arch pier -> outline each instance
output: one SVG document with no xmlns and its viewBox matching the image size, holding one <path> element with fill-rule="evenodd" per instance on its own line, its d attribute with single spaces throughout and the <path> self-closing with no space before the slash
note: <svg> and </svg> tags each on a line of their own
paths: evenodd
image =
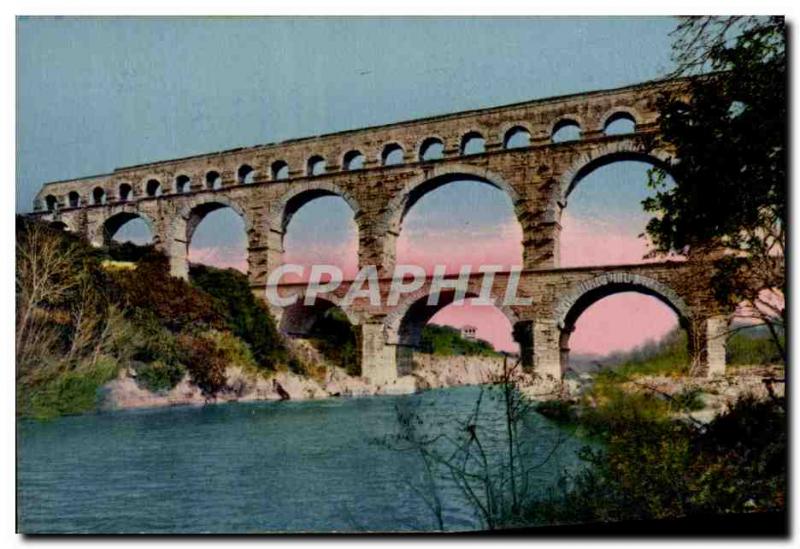
<svg viewBox="0 0 800 549">
<path fill-rule="evenodd" d="M 656 296 L 674 309 L 689 332 L 696 371 L 711 375 L 724 371 L 724 335 L 728 313 L 714 299 L 710 279 L 712 268 L 700 257 L 691 262 L 576 269 L 559 269 L 559 242 L 562 212 L 572 189 L 593 169 L 611 162 L 635 159 L 666 167 L 675 151 L 659 135 L 657 100 L 663 93 L 688 94 L 687 80 L 668 80 L 502 106 L 121 168 L 104 175 L 46 183 L 35 199 L 33 215 L 82 235 L 95 244 L 104 245 L 119 225 L 134 217 L 142 217 L 151 229 L 154 244 L 169 257 L 173 276 L 188 277 L 188 247 L 195 229 L 208 213 L 227 206 L 243 218 L 246 233 L 248 276 L 254 293 L 264 295 L 269 277 L 282 262 L 284 232 L 292 215 L 308 201 L 320 196 L 340 196 L 351 206 L 358 231 L 359 266 L 376 266 L 385 292 L 395 266 L 397 237 L 407 210 L 427 192 L 452 181 L 472 179 L 502 190 L 509 198 L 522 231 L 523 265 L 518 291 L 532 302 L 526 305 L 500 306 L 512 324 L 523 362 L 545 377 L 560 378 L 574 320 L 592 301 L 623 289 Z M 418 326 L 430 311 L 407 300 L 392 306 L 374 306 L 357 301 L 342 307 L 357 327 L 363 375 L 386 382 L 406 373 Z M 509 275 L 499 273 L 494 299 L 499 299 Z M 605 131 L 614 121 L 629 122 L 623 133 Z M 565 141 L 555 136 L 566 125 L 578 130 Z M 298 291 L 293 285 L 283 285 L 281 291 Z M 336 304 L 336 291 L 325 298 Z M 479 295 L 480 289 L 470 285 L 469 292 Z"/>
</svg>

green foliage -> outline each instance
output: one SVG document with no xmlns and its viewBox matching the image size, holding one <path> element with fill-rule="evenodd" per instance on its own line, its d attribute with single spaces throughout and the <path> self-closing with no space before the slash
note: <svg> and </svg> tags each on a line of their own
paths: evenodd
<svg viewBox="0 0 800 549">
<path fill-rule="evenodd" d="M 624 353 L 618 353 L 607 358 L 606 362 L 614 366 L 614 373 L 619 378 L 629 378 L 636 375 L 684 375 L 688 373 L 690 361 L 688 350 L 688 344 L 686 332 L 680 329 L 676 329 L 657 342 L 649 342 L 631 351 Z"/>
<path fill-rule="evenodd" d="M 146 245 L 138 245 L 128 241 L 121 243 L 112 240 L 108 246 L 99 252 L 106 258 L 115 261 L 132 262 L 136 262 L 155 253 L 155 249 L 152 244 Z"/>
<path fill-rule="evenodd" d="M 313 325 L 309 337 L 314 343 L 318 351 L 331 363 L 346 370 L 349 375 L 356 376 L 361 374 L 357 359 L 356 333 L 343 311 L 337 307 L 330 307 Z"/>
<path fill-rule="evenodd" d="M 657 415 L 637 412 L 642 396 L 628 395 L 638 402 L 618 407 L 621 413 L 602 430 L 604 449 L 583 450 L 582 457 L 590 466 L 573 478 L 564 478 L 541 500 L 531 504 L 528 510 L 529 519 L 541 523 L 562 523 L 674 518 L 683 516 L 713 513 L 779 510 L 784 507 L 786 494 L 786 431 L 785 402 L 781 399 L 759 402 L 746 398 L 739 401 L 730 411 L 714 420 L 705 430 L 679 422 L 666 421 Z"/>
<path fill-rule="evenodd" d="M 709 68 L 719 72 L 692 81 L 688 103 L 682 96 L 667 96 L 660 102 L 661 130 L 665 139 L 676 146 L 676 156 L 681 162 L 671 162 L 667 169 L 677 183 L 669 190 L 662 185 L 666 170 L 656 169 L 652 183 L 658 194 L 644 202 L 647 209 L 660 215 L 648 224 L 648 231 L 661 251 L 681 251 L 687 246 L 724 239 L 731 246 L 747 245 L 750 231 L 775 221 L 785 227 L 786 189 L 786 129 L 787 111 L 786 88 L 785 25 L 782 17 L 732 21 L 740 33 L 735 38 L 719 41 L 718 30 L 708 26 L 712 18 L 686 19 L 678 30 L 679 34 L 687 37 L 701 31 L 701 41 L 685 41 L 676 45 L 676 55 L 687 64 L 681 68 L 685 72 Z M 702 67 L 692 63 L 686 57 L 701 55 L 704 61 Z M 712 47 L 706 47 L 708 40 L 713 41 Z"/>
<path fill-rule="evenodd" d="M 170 362 L 166 363 L 156 359 L 155 361 L 147 363 L 134 363 L 137 384 L 152 392 L 159 393 L 167 392 L 175 387 L 183 378 L 185 370 L 182 364 L 178 362 Z"/>
<path fill-rule="evenodd" d="M 726 359 L 728 364 L 735 365 L 759 365 L 778 364 L 783 362 L 780 349 L 769 335 L 762 330 L 758 331 L 749 329 L 736 332 L 728 339 L 726 349 Z M 779 337 L 783 342 L 786 338 L 781 334 Z"/>
<path fill-rule="evenodd" d="M 445 326 L 429 323 L 423 328 L 420 346 L 420 352 L 442 356 L 476 355 L 483 356 L 499 356 L 490 343 L 480 339 L 470 340 L 463 338 L 459 330 L 449 326 Z"/>
<path fill-rule="evenodd" d="M 201 329 L 222 327 L 224 323 L 224 311 L 219 303 L 208 294 L 181 279 L 170 276 L 168 260 L 163 254 L 154 251 L 143 256 L 138 262 L 135 270 L 115 270 L 112 275 L 118 297 L 130 318 L 154 318 L 163 326 L 174 333 L 190 328 Z"/>
<path fill-rule="evenodd" d="M 75 369 L 64 372 L 54 372 L 46 379 L 34 385 L 27 385 L 18 388 L 18 397 L 19 413 L 24 416 L 42 419 L 63 415 L 77 414 L 95 410 L 101 398 L 100 388 L 118 374 L 118 363 L 110 358 L 103 358 L 94 363 L 79 364 Z"/>
<path fill-rule="evenodd" d="M 282 342 L 277 330 L 274 320 L 264 304 L 255 298 L 245 275 L 233 269 L 219 269 L 202 265 L 193 265 L 190 270 L 190 277 L 192 284 L 215 299 L 224 317 L 224 325 L 235 335 L 248 343 L 257 364 L 268 370 L 275 370 L 277 364 L 289 362 L 289 354 Z"/>
<path fill-rule="evenodd" d="M 691 253 L 696 251 L 726 249 L 732 252 L 717 259 L 714 283 L 717 298 L 733 308 L 745 302 L 753 315 L 774 329 L 771 334 L 785 364 L 786 352 L 779 333 L 786 324 L 786 283 L 785 272 L 787 213 L 787 130 L 786 30 L 784 17 L 685 17 L 676 31 L 678 39 L 674 46 L 679 74 L 694 75 L 699 72 L 716 71 L 690 80 L 688 99 L 684 91 L 665 95 L 659 102 L 661 137 L 675 148 L 675 158 L 651 170 L 650 184 L 655 194 L 643 202 L 646 210 L 656 215 L 646 226 L 657 253 Z M 667 173 L 676 181 L 674 187 L 665 185 Z"/>
</svg>

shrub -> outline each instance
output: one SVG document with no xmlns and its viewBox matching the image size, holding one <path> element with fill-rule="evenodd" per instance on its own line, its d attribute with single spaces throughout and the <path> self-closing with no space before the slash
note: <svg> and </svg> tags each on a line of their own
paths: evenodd
<svg viewBox="0 0 800 549">
<path fill-rule="evenodd" d="M 189 372 L 193 382 L 199 387 L 203 395 L 209 399 L 214 398 L 219 391 L 225 387 L 226 381 L 225 371 L 227 364 L 225 352 L 217 346 L 212 338 L 185 334 L 181 334 L 178 338 L 178 343 L 183 363 Z"/>
<path fill-rule="evenodd" d="M 138 385 L 152 392 L 162 393 L 171 390 L 182 380 L 185 373 L 185 369 L 182 364 L 176 362 L 166 363 L 159 360 L 149 363 L 136 362 L 134 366 L 136 373 L 136 380 Z"/>
<path fill-rule="evenodd" d="M 190 278 L 194 286 L 215 299 L 224 319 L 223 325 L 249 345 L 257 365 L 273 371 L 279 363 L 286 363 L 289 359 L 289 354 L 282 342 L 274 321 L 264 303 L 255 298 L 246 275 L 232 269 L 219 269 L 202 265 L 191 265 Z"/>
<path fill-rule="evenodd" d="M 102 397 L 99 389 L 118 374 L 118 364 L 111 357 L 104 357 L 93 363 L 89 362 L 78 365 L 75 369 L 59 373 L 38 384 L 20 388 L 21 398 L 20 406 L 22 415 L 43 419 L 63 415 L 84 413 L 96 409 Z"/>
<path fill-rule="evenodd" d="M 176 333 L 189 328 L 197 329 L 221 327 L 224 325 L 224 312 L 219 303 L 206 293 L 192 286 L 184 280 L 170 276 L 167 258 L 161 253 L 152 251 L 140 259 L 135 270 L 115 270 L 111 274 L 116 286 L 119 301 L 123 303 L 130 318 L 154 318 L 164 327 Z"/>
</svg>

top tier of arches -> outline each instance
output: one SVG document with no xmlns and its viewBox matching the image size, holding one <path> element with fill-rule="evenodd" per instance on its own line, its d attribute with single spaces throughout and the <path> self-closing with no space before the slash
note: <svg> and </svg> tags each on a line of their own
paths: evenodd
<svg viewBox="0 0 800 549">
<path fill-rule="evenodd" d="M 665 87 L 676 86 L 673 81 L 567 98 L 541 101 L 427 119 L 286 142 L 282 144 L 254 147 L 121 169 L 107 176 L 51 184 L 37 199 L 34 209 L 50 211 L 134 200 L 138 201 L 187 192 L 214 191 L 232 187 L 289 180 L 322 177 L 342 172 L 351 172 L 409 164 L 424 163 L 536 147 L 563 146 L 565 142 L 600 139 L 609 136 L 655 130 L 657 117 L 653 100 Z M 119 193 L 123 182 L 131 187 L 129 193 Z M 71 192 L 79 192 L 78 200 L 69 197 Z M 572 131 L 565 137 L 561 135 L 565 129 Z M 102 188 L 102 196 L 92 191 Z"/>
</svg>

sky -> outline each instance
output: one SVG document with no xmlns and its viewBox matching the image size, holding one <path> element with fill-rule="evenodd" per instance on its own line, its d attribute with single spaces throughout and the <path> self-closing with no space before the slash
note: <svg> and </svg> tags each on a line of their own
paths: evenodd
<svg viewBox="0 0 800 549">
<path fill-rule="evenodd" d="M 43 182 L 109 172 L 116 167 L 556 95 L 621 86 L 664 76 L 671 67 L 669 34 L 676 22 L 669 18 L 590 18 L 29 18 L 18 18 L 16 212 L 30 211 L 33 198 Z M 425 195 L 408 214 L 398 239 L 398 261 L 520 263 L 520 232 L 507 197 L 498 189 L 472 182 L 456 182 Z M 598 252 L 619 262 L 637 261 L 647 248 L 639 237 L 647 218 L 641 210 L 646 165 L 627 163 L 610 165 L 588 176 L 571 196 L 563 217 L 562 265 L 584 265 L 599 262 Z M 600 301 L 579 319 L 571 344 L 574 351 L 598 353 L 630 348 L 644 340 L 658 338 L 675 324 L 674 314 L 646 296 L 622 295 Z M 326 197 L 311 202 L 294 216 L 285 239 L 285 260 L 308 262 L 328 258 L 354 266 L 356 231 L 351 212 L 341 199 Z M 198 228 L 190 248 L 191 260 L 244 267 L 243 223 L 229 210 L 212 213 Z M 510 329 L 499 311 L 450 306 L 431 321 L 477 325 L 479 335 L 511 351 Z M 143 236 L 134 223 L 123 228 L 117 238 Z"/>
</svg>

